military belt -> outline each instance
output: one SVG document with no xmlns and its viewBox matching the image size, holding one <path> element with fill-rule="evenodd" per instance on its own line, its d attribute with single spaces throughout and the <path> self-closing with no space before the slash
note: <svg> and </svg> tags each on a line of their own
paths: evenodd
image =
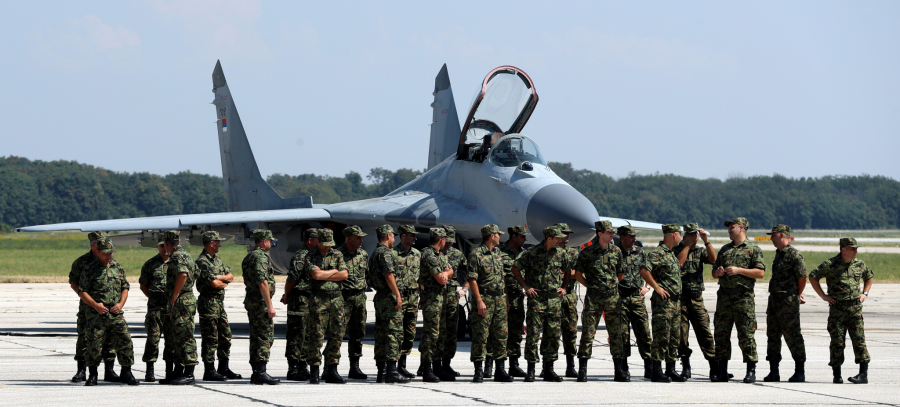
<svg viewBox="0 0 900 407">
<path fill-rule="evenodd" d="M 324 298 L 334 298 L 341 297 L 343 293 L 339 290 L 329 291 L 317 290 L 313 292 L 313 296 Z"/>
<path fill-rule="evenodd" d="M 502 289 L 481 289 L 479 286 L 479 291 L 482 297 L 488 296 L 489 297 L 500 297 L 505 295 L 505 291 Z"/>
<path fill-rule="evenodd" d="M 603 298 L 614 296 L 612 295 L 616 293 L 617 289 L 616 287 L 606 289 L 588 288 L 587 295 L 590 296 L 605 297 Z"/>
<path fill-rule="evenodd" d="M 349 289 L 347 290 L 341 290 L 343 296 L 346 297 L 355 296 L 364 293 L 365 289 Z"/>
<path fill-rule="evenodd" d="M 640 288 L 630 288 L 619 286 L 618 289 L 620 295 L 623 296 L 639 296 L 640 294 Z"/>
<path fill-rule="evenodd" d="M 437 288 L 431 287 L 426 287 L 424 291 L 431 293 L 442 293 L 448 290 L 446 285 Z"/>
</svg>

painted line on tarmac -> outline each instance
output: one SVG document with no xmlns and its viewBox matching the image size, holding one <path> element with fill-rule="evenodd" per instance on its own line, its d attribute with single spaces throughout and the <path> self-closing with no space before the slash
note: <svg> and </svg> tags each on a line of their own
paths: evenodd
<svg viewBox="0 0 900 407">
<path fill-rule="evenodd" d="M 217 393 L 228 395 L 240 398 L 246 400 L 271 406 L 284 407 L 291 407 L 291 406 L 274 403 L 268 401 L 247 396 L 240 394 L 232 393 L 204 386 L 204 385 L 195 383 L 193 386 L 198 388 Z"/>
<path fill-rule="evenodd" d="M 864 403 L 877 405 L 894 406 L 898 406 L 898 404 L 884 403 L 886 402 L 870 401 L 857 399 L 836 395 L 817 392 L 804 390 L 780 387 L 773 385 L 758 382 L 753 385 L 769 388 L 815 395 L 823 396 L 828 397 L 851 401 L 859 403 Z M 849 385 L 853 385 L 852 383 Z"/>
<path fill-rule="evenodd" d="M 422 386 L 418 386 L 407 384 L 395 384 L 401 387 L 406 387 L 418 389 L 427 390 L 438 393 L 447 394 L 467 400 L 469 400 L 488 405 L 502 405 L 498 403 L 494 403 L 478 397 L 468 396 L 453 392 L 449 391 L 445 391 L 430 387 Z"/>
</svg>

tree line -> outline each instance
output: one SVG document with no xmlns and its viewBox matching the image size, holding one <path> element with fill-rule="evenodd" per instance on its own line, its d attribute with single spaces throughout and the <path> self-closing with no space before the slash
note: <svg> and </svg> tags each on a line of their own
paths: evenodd
<svg viewBox="0 0 900 407">
<path fill-rule="evenodd" d="M 778 175 L 771 176 L 731 177 L 727 180 L 709 179 L 703 180 L 668 174 L 630 175 L 619 179 L 588 170 L 576 170 L 568 163 L 550 163 L 553 171 L 586 196 L 602 215 L 655 222 L 697 222 L 706 227 L 721 228 L 722 221 L 737 216 L 745 216 L 754 228 L 765 228 L 778 223 L 786 223 L 797 229 L 871 229 L 900 228 L 900 182 L 884 176 L 827 176 L 819 178 L 790 178 Z M 6 232 L 13 226 L 92 220 L 225 211 L 225 202 L 222 177 L 184 172 L 161 176 L 157 174 L 118 172 L 72 161 L 41 161 L 12 156 L 0 158 L 0 227 Z M 294 175 L 272 174 L 267 181 L 284 197 L 311 195 L 316 203 L 331 203 L 382 196 L 421 175 L 424 171 L 408 169 L 391 170 L 373 168 L 364 181 L 358 172 L 350 172 L 343 177 L 309 174 Z"/>
</svg>

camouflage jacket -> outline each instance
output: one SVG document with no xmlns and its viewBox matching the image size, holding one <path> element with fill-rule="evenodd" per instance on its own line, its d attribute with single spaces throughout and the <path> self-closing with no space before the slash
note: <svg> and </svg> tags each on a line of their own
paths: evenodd
<svg viewBox="0 0 900 407">
<path fill-rule="evenodd" d="M 145 262 L 142 267 L 139 279 L 139 284 L 146 285 L 149 293 L 153 296 L 157 295 L 164 298 L 166 293 L 167 277 L 167 262 L 164 262 L 159 254 L 157 254 Z"/>
<path fill-rule="evenodd" d="M 257 247 L 245 256 L 242 262 L 242 271 L 245 287 L 245 298 L 244 303 L 264 303 L 259 286 L 262 282 L 267 282 L 271 299 L 274 295 L 276 285 L 274 275 L 274 270 L 269 253 Z"/>
<path fill-rule="evenodd" d="M 764 263 L 763 254 L 760 248 L 748 240 L 746 240 L 739 245 L 734 245 L 733 241 L 723 246 L 718 253 L 716 261 L 713 267 L 714 270 L 721 266 L 725 268 L 730 267 L 737 267 L 751 269 L 760 269 L 765 270 L 766 267 Z M 755 283 L 755 279 L 741 275 L 724 275 L 718 279 L 720 287 L 726 289 L 739 289 L 743 291 L 753 291 Z"/>
<path fill-rule="evenodd" d="M 231 272 L 230 267 L 226 266 L 218 255 L 210 255 L 204 249 L 195 262 L 199 271 L 199 276 L 197 282 L 198 291 L 201 296 L 223 300 L 224 298 L 224 289 L 216 289 L 211 286 L 211 282 L 216 279 L 218 275 L 225 275 Z"/>
<path fill-rule="evenodd" d="M 294 290 L 297 290 L 297 292 L 304 291 L 308 292 L 310 288 L 309 285 L 309 277 L 307 273 L 301 272 L 302 263 L 310 250 L 304 245 L 301 249 L 297 251 L 291 259 L 289 265 L 287 278 L 286 282 L 296 282 L 296 285 L 293 287 L 291 292 L 293 297 Z"/>
<path fill-rule="evenodd" d="M 644 286 L 645 282 L 640 275 L 640 269 L 645 266 L 647 256 L 642 247 L 635 245 L 626 253 L 622 246 L 618 246 L 623 255 L 623 264 L 622 271 L 624 275 L 623 280 L 619 282 L 619 287 L 625 289 L 636 289 Z"/>
<path fill-rule="evenodd" d="M 644 266 L 651 274 L 653 278 L 660 287 L 668 292 L 673 296 L 677 296 L 681 295 L 682 289 L 682 283 L 680 265 L 672 250 L 663 244 L 661 244 L 648 255 Z"/>
<path fill-rule="evenodd" d="M 698 294 L 705 290 L 704 283 L 704 278 L 703 274 L 704 264 L 712 264 L 708 259 L 705 247 L 696 247 L 690 249 L 685 262 L 681 267 L 681 273 L 682 287 L 685 292 Z M 674 255 L 677 258 L 684 248 L 683 243 L 680 243 L 672 249 Z"/>
<path fill-rule="evenodd" d="M 579 249 L 568 247 L 560 248 L 565 250 L 566 260 L 566 264 L 563 269 L 570 274 L 570 279 L 568 284 L 565 288 L 567 294 L 573 294 L 577 281 L 572 273 L 571 275 L 571 270 L 575 269 L 576 263 L 578 259 L 580 253 Z"/>
<path fill-rule="evenodd" d="M 423 250 L 420 265 L 420 269 L 419 284 L 423 286 L 425 290 L 442 290 L 445 286 L 438 283 L 433 276 L 444 271 L 449 267 L 446 256 L 442 253 L 434 249 L 434 246 L 428 246 Z"/>
<path fill-rule="evenodd" d="M 505 284 L 509 287 L 520 290 L 523 288 L 518 283 L 511 271 L 514 261 L 524 252 L 524 248 L 520 248 L 520 251 L 514 253 L 510 248 L 508 242 L 503 242 L 498 248 L 503 256 L 504 266 Z"/>
<path fill-rule="evenodd" d="M 349 273 L 348 279 L 341 282 L 341 290 L 364 290 L 366 287 L 365 279 L 367 274 L 368 264 L 368 254 L 364 249 L 360 248 L 354 253 L 350 252 L 346 245 L 342 245 L 338 250 L 343 258 Z"/>
<path fill-rule="evenodd" d="M 395 251 L 397 272 L 395 275 L 397 282 L 398 289 L 403 290 L 409 290 L 418 289 L 418 282 L 420 274 L 421 255 L 420 251 L 411 246 L 409 251 L 404 251 L 401 245 L 397 245 Z"/>
<path fill-rule="evenodd" d="M 316 280 L 312 278 L 311 274 L 317 266 L 321 270 L 348 270 L 342 254 L 337 250 L 331 248 L 323 255 L 317 250 L 311 250 L 305 257 L 301 270 L 309 276 L 309 281 L 310 287 L 312 292 L 321 291 L 331 292 L 341 290 L 341 282 L 337 282 L 324 280 Z"/>
<path fill-rule="evenodd" d="M 861 293 L 860 284 L 874 278 L 874 272 L 862 261 L 856 258 L 852 262 L 848 264 L 844 262 L 840 254 L 826 260 L 809 274 L 809 278 L 818 280 L 825 279 L 827 284 L 828 291 L 828 295 L 840 301 L 858 299 Z"/>
<path fill-rule="evenodd" d="M 772 275 L 769 284 L 769 293 L 786 293 L 797 294 L 799 290 L 798 279 L 802 277 L 807 277 L 807 272 L 804 261 L 803 255 L 795 248 L 791 246 L 787 246 L 782 250 L 777 250 L 772 267 Z"/>
<path fill-rule="evenodd" d="M 618 274 L 624 274 L 623 259 L 622 251 L 618 246 L 611 244 L 604 250 L 599 244 L 593 244 L 581 252 L 578 257 L 574 269 L 582 274 L 587 283 L 587 289 L 606 291 L 616 288 L 618 284 Z"/>
<path fill-rule="evenodd" d="M 499 291 L 504 290 L 505 283 L 504 262 L 502 252 L 497 248 L 490 250 L 483 244 L 471 252 L 468 257 L 468 279 L 473 279 L 477 282 L 480 292 L 484 293 L 486 290 Z"/>
<path fill-rule="evenodd" d="M 121 293 L 131 288 L 127 281 L 124 268 L 114 259 L 111 261 L 109 266 L 104 266 L 96 258 L 84 266 L 80 272 L 78 288 L 80 292 L 86 292 L 96 302 L 109 306 L 116 303 L 121 300 Z"/>
<path fill-rule="evenodd" d="M 89 263 L 95 259 L 95 258 L 92 252 L 88 251 L 88 252 L 80 256 L 72 263 L 69 275 L 69 284 L 80 284 L 80 276 L 82 271 Z"/>
<path fill-rule="evenodd" d="M 559 248 L 553 248 L 548 251 L 543 246 L 543 241 L 537 246 L 535 246 L 524 252 L 515 260 L 514 265 L 519 271 L 525 281 L 529 286 L 538 290 L 542 295 L 551 296 L 562 286 L 564 269 L 568 264 L 567 253 Z"/>
<path fill-rule="evenodd" d="M 449 287 L 460 287 L 460 281 L 465 281 L 468 271 L 468 267 L 466 257 L 463 252 L 456 248 L 451 246 L 445 255 L 450 266 L 454 271 L 453 279 L 452 277 L 446 285 Z"/>
<path fill-rule="evenodd" d="M 179 245 L 170 256 L 170 260 L 167 264 L 167 277 L 166 294 L 168 299 L 172 297 L 176 281 L 176 277 L 180 274 L 186 274 L 187 277 L 180 293 L 189 293 L 193 294 L 194 285 L 198 275 L 197 267 L 191 255 Z"/>
<path fill-rule="evenodd" d="M 368 279 L 372 288 L 382 293 L 390 293 L 391 291 L 386 282 L 385 274 L 393 274 L 397 279 L 397 252 L 391 248 L 379 243 L 378 243 L 375 250 L 369 259 L 369 265 L 368 269 L 369 275 Z"/>
</svg>

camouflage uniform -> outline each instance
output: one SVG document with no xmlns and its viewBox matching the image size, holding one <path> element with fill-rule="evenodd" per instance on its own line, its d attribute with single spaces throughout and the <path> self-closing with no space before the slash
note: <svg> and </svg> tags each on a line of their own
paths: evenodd
<svg viewBox="0 0 900 407">
<path fill-rule="evenodd" d="M 286 283 L 295 283 L 288 296 L 287 301 L 288 311 L 285 356 L 289 362 L 296 362 L 305 361 L 305 352 L 303 348 L 305 342 L 310 298 L 308 274 L 301 271 L 303 261 L 310 250 L 304 245 L 295 253 L 290 262 Z M 308 238 L 318 238 L 318 229 L 307 229 L 304 236 Z"/>
<path fill-rule="evenodd" d="M 123 368 L 132 366 L 134 362 L 133 345 L 123 311 L 115 315 L 110 311 L 102 315 L 90 307 L 85 313 L 84 332 L 85 336 L 85 345 L 84 358 L 87 366 L 92 367 L 100 366 L 101 354 L 104 345 L 109 346 L 116 349 L 119 362 Z M 125 271 L 117 261 L 111 260 L 109 266 L 104 266 L 96 258 L 81 268 L 78 286 L 79 292 L 85 292 L 96 302 L 105 306 L 110 309 L 121 300 L 121 293 L 130 289 L 130 284 L 126 281 Z M 98 249 L 104 250 L 112 250 L 112 244 L 105 238 L 98 241 Z M 101 249 L 104 245 L 110 249 Z"/>
<path fill-rule="evenodd" d="M 196 264 L 199 270 L 198 289 L 200 294 L 197 303 L 202 338 L 201 345 L 201 358 L 204 363 L 214 363 L 217 353 L 219 359 L 229 359 L 232 335 L 227 313 L 224 306 L 224 289 L 212 288 L 211 283 L 217 276 L 231 274 L 230 267 L 226 267 L 218 255 L 211 255 L 204 250 L 198 257 Z"/>
<path fill-rule="evenodd" d="M 800 317 L 800 308 L 798 279 L 808 277 L 803 256 L 795 247 L 788 246 L 783 249 L 777 250 L 772 267 L 772 276 L 769 283 L 769 297 L 767 309 L 767 361 L 781 362 L 781 337 L 783 336 L 793 358 L 796 362 L 805 362 L 806 358 L 804 340 L 801 332 Z"/>
<path fill-rule="evenodd" d="M 639 354 L 643 360 L 651 360 L 651 338 L 649 321 L 644 296 L 640 294 L 640 289 L 644 286 L 644 282 L 639 272 L 646 262 L 646 254 L 641 247 L 634 245 L 627 253 L 620 245 L 619 247 L 623 254 L 623 265 L 622 270 L 625 277 L 619 283 L 618 287 L 621 311 L 620 315 L 621 331 L 623 338 L 624 353 L 625 357 L 630 357 L 631 353 L 629 323 L 634 330 Z"/>
<path fill-rule="evenodd" d="M 467 276 L 468 272 L 468 267 L 465 255 L 458 249 L 454 247 L 450 247 L 445 255 L 450 266 L 454 271 L 454 276 L 447 282 L 444 294 L 444 305 L 441 317 L 441 323 L 439 343 L 439 354 L 442 359 L 452 359 L 455 355 L 457 348 L 459 308 L 459 301 L 460 297 L 457 291 L 460 285 L 458 279 L 462 276 Z M 452 243 L 449 238 L 451 232 L 448 232 L 448 245 Z"/>
<path fill-rule="evenodd" d="M 184 273 L 187 277 L 174 305 L 168 307 L 168 313 L 172 326 L 171 330 L 174 347 L 175 364 L 183 366 L 194 366 L 198 364 L 198 359 L 196 341 L 194 337 L 195 326 L 194 319 L 197 309 L 197 301 L 193 291 L 194 284 L 198 276 L 197 266 L 188 252 L 178 245 L 170 256 L 167 268 L 167 276 L 166 295 L 170 302 L 173 295 L 177 276 Z"/>
<path fill-rule="evenodd" d="M 545 249 L 542 242 L 538 245 L 521 254 L 514 264 L 527 284 L 538 292 L 538 297 L 528 297 L 527 308 L 527 331 L 524 356 L 529 363 L 538 363 L 540 359 L 538 349 L 538 340 L 540 339 L 540 354 L 547 363 L 558 359 L 558 355 L 560 335 L 560 315 L 561 300 L 557 290 L 562 287 L 564 269 L 568 261 L 566 252 L 559 248 Z"/>
<path fill-rule="evenodd" d="M 758 362 L 758 357 L 754 335 L 757 328 L 754 287 L 755 279 L 740 275 L 724 276 L 718 278 L 719 289 L 717 293 L 716 311 L 714 315 L 714 336 L 716 351 L 716 360 L 727 361 L 731 359 L 731 330 L 736 324 L 740 350 L 742 350 L 744 363 Z M 745 240 L 739 246 L 731 242 L 725 245 L 719 250 L 713 269 L 731 266 L 752 269 L 759 269 L 766 270 L 761 249 L 749 240 Z"/>
<path fill-rule="evenodd" d="M 681 269 L 682 293 L 680 299 L 680 343 L 679 352 L 682 357 L 690 357 L 692 353 L 689 343 L 689 332 L 692 325 L 701 351 L 706 360 L 715 360 L 715 347 L 713 335 L 710 325 L 709 314 L 705 307 L 703 296 L 704 286 L 704 264 L 710 264 L 705 247 L 694 247 L 689 250 L 686 259 Z M 684 250 L 683 242 L 671 249 L 676 257 Z M 685 233 L 690 233 L 699 229 L 696 224 L 687 224 L 685 228 Z"/>
<path fill-rule="evenodd" d="M 490 250 L 483 244 L 470 253 L 468 257 L 468 279 L 474 279 L 477 283 L 479 292 L 486 307 L 484 315 L 480 315 L 476 310 L 471 311 L 472 325 L 472 342 L 470 359 L 474 362 L 483 362 L 489 353 L 494 360 L 505 360 L 507 356 L 506 348 L 507 344 L 508 328 L 506 297 L 504 287 L 505 283 L 504 262 L 502 253 L 496 248 Z"/>
<path fill-rule="evenodd" d="M 344 259 L 349 275 L 348 279 L 340 283 L 344 305 L 345 327 L 349 339 L 348 346 L 348 355 L 352 358 L 362 357 L 362 342 L 366 332 L 366 323 L 367 317 L 366 302 L 367 298 L 365 292 L 368 263 L 368 253 L 360 247 L 355 253 L 350 253 L 345 244 L 338 249 Z"/>
<path fill-rule="evenodd" d="M 270 299 L 274 296 L 276 285 L 274 277 L 274 268 L 269 253 L 256 246 L 242 261 L 242 274 L 244 279 L 245 289 L 244 307 L 248 314 L 250 333 L 249 355 L 251 364 L 259 362 L 268 362 L 272 345 L 274 341 L 274 320 L 268 317 L 268 309 L 260 289 L 259 284 L 264 282 L 268 284 Z"/>
<path fill-rule="evenodd" d="M 401 355 L 410 355 L 415 340 L 420 298 L 418 287 L 418 281 L 420 273 L 421 254 L 419 250 L 412 247 L 407 251 L 403 249 L 399 243 L 394 250 L 396 265 L 395 279 L 403 301 L 401 310 L 403 335 L 400 344 Z M 417 233 L 412 225 L 403 225 L 398 229 L 398 233 Z M 389 290 L 387 296 L 391 296 Z"/>
<path fill-rule="evenodd" d="M 650 273 L 655 281 L 661 289 L 668 291 L 669 297 L 665 299 L 655 292 L 651 296 L 652 324 L 652 335 L 651 356 L 652 360 L 660 362 L 675 362 L 678 358 L 679 341 L 681 336 L 680 311 L 679 301 L 682 289 L 681 270 L 673 251 L 662 243 L 648 255 L 644 266 Z M 663 233 L 670 233 L 664 227 Z"/>
<path fill-rule="evenodd" d="M 625 358 L 624 344 L 625 338 L 621 331 L 622 325 L 620 318 L 618 283 L 618 275 L 623 273 L 623 258 L 621 250 L 616 246 L 611 244 L 605 249 L 601 248 L 600 244 L 593 244 L 581 252 L 574 267 L 576 271 L 581 273 L 587 284 L 587 292 L 582 313 L 582 332 L 580 344 L 577 356 L 581 359 L 590 359 L 592 354 L 592 346 L 600 318 L 605 313 L 607 331 L 609 338 L 610 353 L 614 359 Z"/>
<path fill-rule="evenodd" d="M 345 331 L 344 303 L 341 291 L 341 282 L 318 280 L 313 279 L 311 274 L 317 266 L 321 271 L 330 270 L 348 270 L 343 257 L 339 251 L 329 248 L 324 255 L 318 250 L 312 250 L 306 255 L 301 270 L 309 275 L 309 279 L 311 292 L 305 349 L 306 353 L 306 362 L 311 366 L 317 366 L 321 364 L 324 355 L 324 365 L 337 365 L 340 360 L 340 349 Z M 320 234 L 320 244 L 327 246 L 335 245 L 329 229 L 321 229 Z M 324 350 L 320 353 L 323 343 L 327 338 L 327 344 Z"/>
<path fill-rule="evenodd" d="M 578 295 L 576 292 L 576 281 L 574 277 L 570 277 L 569 284 L 565 287 L 566 295 L 562 297 L 560 309 L 561 319 L 561 331 L 563 350 L 566 356 L 575 356 L 577 351 L 576 346 L 578 331 L 578 320 L 577 307 Z M 579 249 L 568 247 L 559 248 L 565 252 L 565 263 L 563 270 L 569 273 L 575 268 L 575 264 L 579 256 Z"/>
<path fill-rule="evenodd" d="M 387 284 L 385 274 L 393 274 L 395 279 L 402 278 L 403 271 L 399 269 L 397 262 L 397 252 L 391 248 L 379 242 L 369 260 L 368 268 L 370 285 L 376 290 L 374 301 L 376 318 L 375 331 L 375 361 L 380 362 L 397 362 L 400 357 L 400 344 L 403 340 L 403 311 L 395 308 L 396 299 Z M 388 225 L 379 227 L 378 233 L 393 233 L 393 229 Z"/>
<path fill-rule="evenodd" d="M 84 332 L 85 326 L 85 316 L 90 308 L 83 301 L 79 299 L 79 303 L 76 326 L 77 332 L 76 349 L 74 359 L 80 362 L 84 362 L 84 352 L 86 344 L 84 340 L 85 336 Z M 73 262 L 71 267 L 68 280 L 70 285 L 75 284 L 77 288 L 80 281 L 81 271 L 94 260 L 94 256 L 92 252 L 88 251 Z M 114 361 L 116 356 L 115 349 L 110 346 L 104 346 L 102 360 L 109 362 Z M 89 240 L 92 242 L 105 236 L 102 232 L 92 232 L 88 234 Z"/>
<path fill-rule="evenodd" d="M 862 312 L 863 305 L 860 301 L 860 284 L 874 278 L 874 272 L 861 260 L 855 259 L 849 264 L 844 262 L 840 254 L 825 261 L 809 274 L 809 278 L 817 280 L 825 279 L 828 287 L 828 295 L 834 297 L 836 303 L 829 305 L 829 315 L 827 325 L 827 329 L 831 338 L 829 349 L 830 353 L 829 366 L 841 366 L 844 361 L 845 338 L 848 332 L 850 337 L 855 357 L 855 363 L 869 363 L 871 359 L 865 343 L 864 322 Z"/>
<path fill-rule="evenodd" d="M 156 362 L 158 358 L 160 339 L 163 333 L 171 331 L 170 322 L 167 317 L 167 304 L 166 291 L 167 277 L 166 262 L 157 254 L 145 262 L 141 269 L 139 283 L 146 286 L 149 294 L 147 302 L 147 311 L 144 323 L 147 334 L 147 338 L 142 360 L 146 363 Z M 174 342 L 167 337 L 165 342 L 163 358 L 168 361 L 174 361 Z"/>
<path fill-rule="evenodd" d="M 521 356 L 521 344 L 523 336 L 524 323 L 526 315 L 523 288 L 514 277 L 511 271 L 514 262 L 521 255 L 524 250 L 520 248 L 519 252 L 513 252 L 510 248 L 508 242 L 504 242 L 498 248 L 503 256 L 506 291 L 509 305 L 508 314 L 508 328 L 507 355 L 512 358 L 517 358 Z"/>
<path fill-rule="evenodd" d="M 423 314 L 423 334 L 419 346 L 419 352 L 421 353 L 423 362 L 440 361 L 439 345 L 441 317 L 445 303 L 445 291 L 448 286 L 439 284 L 433 276 L 444 272 L 449 266 L 445 255 L 430 245 L 422 251 L 421 266 L 419 282 L 424 288 L 420 302 Z M 445 236 L 445 230 L 434 228 L 430 231 L 432 236 Z"/>
</svg>

